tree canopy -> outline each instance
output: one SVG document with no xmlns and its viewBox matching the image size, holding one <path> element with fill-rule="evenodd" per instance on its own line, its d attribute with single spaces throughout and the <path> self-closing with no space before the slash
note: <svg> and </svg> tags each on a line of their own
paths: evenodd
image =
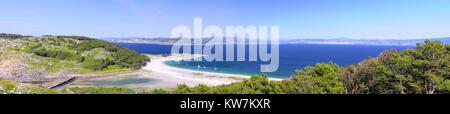
<svg viewBox="0 0 450 114">
<path fill-rule="evenodd" d="M 394 49 L 381 53 L 378 58 L 370 58 L 358 64 L 353 65 L 347 68 L 343 74 L 343 81 L 345 82 L 345 86 L 348 93 L 361 94 L 417 94 L 449 93 L 450 88 L 450 78 L 449 69 L 450 64 L 449 62 L 450 58 L 449 53 L 450 47 L 448 44 L 444 44 L 438 41 L 426 41 L 425 44 L 418 44 L 416 50 L 410 49 L 400 52 Z"/>
<path fill-rule="evenodd" d="M 10 34 L 4 33 L 0 33 L 0 38 L 9 38 L 14 39 L 18 38 L 31 37 L 29 36 L 25 36 L 17 34 Z"/>
</svg>

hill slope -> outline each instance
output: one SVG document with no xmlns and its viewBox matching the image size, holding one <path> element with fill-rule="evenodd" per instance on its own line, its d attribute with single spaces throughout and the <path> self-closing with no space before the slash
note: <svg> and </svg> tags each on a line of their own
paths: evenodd
<svg viewBox="0 0 450 114">
<path fill-rule="evenodd" d="M 138 53 L 119 46 L 108 42 L 80 36 L 55 36 L 47 35 L 40 37 L 26 36 L 11 34 L 0 34 L 0 79 L 11 80 L 21 82 L 36 83 L 40 83 L 57 78 L 66 76 L 72 74 L 99 73 L 116 72 L 138 69 L 146 65 L 146 62 L 150 60 L 147 56 L 141 55 Z"/>
</svg>

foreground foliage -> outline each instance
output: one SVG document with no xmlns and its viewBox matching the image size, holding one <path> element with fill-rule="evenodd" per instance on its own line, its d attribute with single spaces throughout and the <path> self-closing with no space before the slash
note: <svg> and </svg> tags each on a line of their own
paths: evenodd
<svg viewBox="0 0 450 114">
<path fill-rule="evenodd" d="M 399 52 L 394 49 L 384 52 L 377 58 L 370 58 L 358 64 L 348 67 L 342 75 L 343 80 L 347 93 L 356 94 L 422 94 L 445 93 L 450 93 L 450 71 L 449 73 L 450 59 L 449 53 L 450 49 L 450 45 L 442 43 L 438 41 L 426 41 L 425 44 L 418 44 L 416 50 L 411 49 L 401 52 Z"/>
</svg>

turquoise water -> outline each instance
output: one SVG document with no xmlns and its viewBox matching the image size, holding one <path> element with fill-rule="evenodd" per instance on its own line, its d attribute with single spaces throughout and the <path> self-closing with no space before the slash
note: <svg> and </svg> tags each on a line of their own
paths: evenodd
<svg viewBox="0 0 450 114">
<path fill-rule="evenodd" d="M 95 80 L 88 80 L 76 83 L 75 84 L 75 85 L 80 86 L 86 86 L 103 87 L 108 87 L 125 86 L 132 86 L 138 84 L 149 84 L 157 80 L 143 77 L 140 75 L 131 75 L 129 76 L 124 76 L 123 78 L 113 79 Z"/>
<path fill-rule="evenodd" d="M 280 46 L 280 60 L 279 69 L 275 72 L 267 73 L 270 77 L 281 78 L 286 78 L 294 75 L 294 71 L 297 69 L 301 69 L 307 66 L 311 66 L 321 62 L 327 62 L 331 61 L 343 66 L 357 63 L 369 57 L 375 57 L 385 50 L 394 48 L 398 50 L 404 50 L 408 48 L 416 48 L 411 46 L 379 46 L 357 45 L 333 45 L 311 44 L 303 45 L 305 44 L 284 44 Z M 249 61 L 239 62 L 217 62 L 219 61 L 211 62 L 203 61 L 199 62 L 187 61 L 178 62 L 170 61 L 165 63 L 174 67 L 195 70 L 213 72 L 237 74 L 247 75 L 260 74 L 260 64 L 268 64 L 268 62 L 253 62 Z M 120 43 L 119 45 L 123 46 L 141 53 L 158 54 L 167 54 L 172 50 L 170 45 L 139 44 L 134 44 Z"/>
</svg>

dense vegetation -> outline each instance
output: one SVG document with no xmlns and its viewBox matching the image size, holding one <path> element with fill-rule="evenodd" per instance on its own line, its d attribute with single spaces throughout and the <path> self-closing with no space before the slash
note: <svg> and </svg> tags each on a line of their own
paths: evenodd
<svg viewBox="0 0 450 114">
<path fill-rule="evenodd" d="M 77 67 L 76 72 L 81 73 L 86 73 L 98 71 L 124 69 L 138 69 L 145 65 L 150 59 L 146 56 L 111 43 L 105 41 L 97 40 L 91 38 L 80 36 L 57 36 L 45 35 L 40 38 L 31 38 L 23 39 L 23 43 L 27 45 L 23 47 L 18 48 L 19 51 L 23 51 L 28 53 L 32 53 L 40 57 L 38 61 L 44 60 L 48 60 L 48 62 L 35 62 L 35 66 L 44 63 L 52 63 L 53 60 L 57 62 L 53 64 L 65 64 L 65 66 L 71 66 L 76 69 Z M 40 65 L 43 66 L 47 66 L 51 67 L 52 65 Z"/>
<path fill-rule="evenodd" d="M 118 65 L 125 68 L 129 68 L 136 69 L 140 68 L 145 65 L 147 61 L 149 61 L 148 57 L 144 55 L 141 55 L 138 53 L 116 45 L 105 41 L 95 40 L 90 40 L 78 44 L 72 47 L 77 51 L 82 52 L 88 50 L 92 50 L 98 48 L 102 48 L 108 51 L 109 52 L 116 53 L 112 56 L 112 60 L 106 59 L 107 60 L 98 61 L 98 64 L 93 65 L 93 69 L 101 69 L 105 68 L 109 65 Z"/>
<path fill-rule="evenodd" d="M 342 76 L 347 93 L 360 94 L 383 93 L 406 94 L 422 94 L 445 93 L 450 93 L 450 73 L 449 69 L 450 63 L 450 58 L 449 54 L 450 48 L 450 44 L 443 44 L 437 41 L 426 41 L 425 44 L 418 44 L 416 50 L 411 49 L 401 52 L 396 51 L 395 49 L 383 52 L 378 58 L 370 58 L 360 63 L 347 68 Z"/>
<path fill-rule="evenodd" d="M 255 75 L 250 79 L 240 82 L 228 85 L 223 85 L 211 87 L 203 85 L 192 87 L 183 84 L 172 90 L 167 90 L 159 89 L 147 92 L 132 92 L 128 89 L 108 88 L 69 88 L 72 92 L 85 94 L 94 93 L 139 93 L 162 94 L 448 94 L 450 91 L 450 81 L 449 62 L 450 58 L 449 54 L 450 48 L 450 44 L 444 44 L 438 41 L 426 41 L 425 44 L 418 44 L 416 50 L 411 49 L 401 52 L 396 51 L 395 49 L 386 51 L 382 53 L 376 58 L 369 58 L 357 64 L 346 67 L 341 67 L 334 63 L 321 63 L 317 64 L 313 67 L 307 67 L 302 70 L 297 70 L 296 75 L 287 80 L 279 81 L 270 81 L 266 75 Z"/>
<path fill-rule="evenodd" d="M 14 39 L 18 38 L 31 37 L 29 36 L 25 36 L 17 34 L 12 34 L 0 33 L 0 38 L 7 38 Z"/>
</svg>

